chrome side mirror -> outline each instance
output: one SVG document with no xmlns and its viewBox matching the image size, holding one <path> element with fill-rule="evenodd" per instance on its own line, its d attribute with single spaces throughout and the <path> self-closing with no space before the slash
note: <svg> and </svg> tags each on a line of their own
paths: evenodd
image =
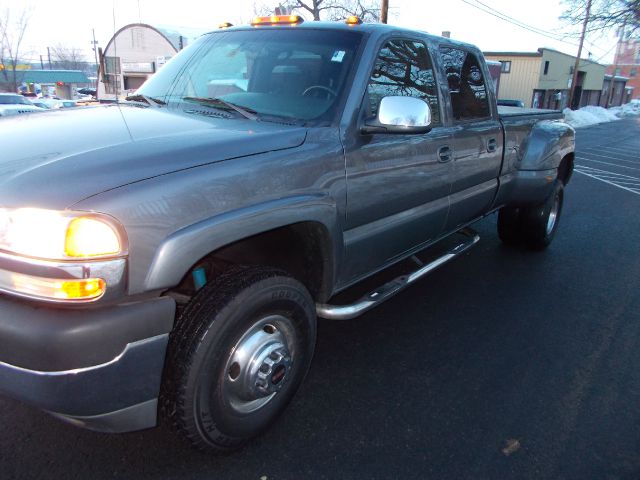
<svg viewBox="0 0 640 480">
<path fill-rule="evenodd" d="M 427 133 L 431 128 L 431 111 L 429 105 L 424 101 L 415 97 L 401 96 L 387 96 L 382 99 L 379 105 L 377 119 L 373 122 L 368 122 L 362 129 L 362 133 L 402 133 L 406 134 L 417 133 Z"/>
</svg>

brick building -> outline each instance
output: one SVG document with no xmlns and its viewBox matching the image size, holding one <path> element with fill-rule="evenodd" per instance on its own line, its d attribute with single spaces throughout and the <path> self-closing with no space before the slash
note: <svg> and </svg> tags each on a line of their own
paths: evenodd
<svg viewBox="0 0 640 480">
<path fill-rule="evenodd" d="M 614 65 L 608 65 L 606 72 L 609 75 L 616 75 L 626 77 L 629 79 L 627 83 L 627 90 L 631 93 L 630 98 L 640 98 L 640 41 L 629 39 L 618 42 L 614 61 Z"/>
</svg>

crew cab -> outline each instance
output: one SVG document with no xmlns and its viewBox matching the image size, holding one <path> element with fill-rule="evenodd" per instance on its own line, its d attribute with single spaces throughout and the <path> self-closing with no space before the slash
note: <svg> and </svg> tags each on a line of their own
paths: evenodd
<svg viewBox="0 0 640 480">
<path fill-rule="evenodd" d="M 226 27 L 202 37 L 177 55 L 124 103 L 1 119 L 0 198 L 0 391 L 81 427 L 110 432 L 138 431 L 166 421 L 197 447 L 222 450 L 238 447 L 274 422 L 296 392 L 310 366 L 316 339 L 316 317 L 344 320 L 360 315 L 466 251 L 480 239 L 469 225 L 498 211 L 498 234 L 504 242 L 539 249 L 549 246 L 558 229 L 564 191 L 573 171 L 574 133 L 557 112 L 517 108 L 498 111 L 489 73 L 480 51 L 474 46 L 420 32 L 380 24 L 303 22 L 299 16 L 257 18 L 250 26 Z M 453 244 L 427 261 L 412 262 L 418 252 L 436 252 L 446 241 Z M 401 265 L 409 270 L 387 277 Z"/>
</svg>

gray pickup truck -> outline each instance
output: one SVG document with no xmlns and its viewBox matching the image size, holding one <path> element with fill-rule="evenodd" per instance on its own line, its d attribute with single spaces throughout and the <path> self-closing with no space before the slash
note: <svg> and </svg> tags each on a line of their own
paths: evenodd
<svg viewBox="0 0 640 480">
<path fill-rule="evenodd" d="M 520 109 L 498 111 L 487 67 L 478 48 L 420 32 L 375 24 L 302 22 L 298 17 L 273 17 L 207 34 L 182 51 L 124 103 L 0 119 L 0 391 L 76 425 L 100 431 L 126 432 L 168 422 L 198 447 L 222 450 L 234 448 L 263 431 L 285 409 L 310 367 L 316 339 L 316 318 L 347 319 L 363 313 L 471 247 L 479 237 L 467 226 L 490 213 L 498 212 L 498 233 L 503 242 L 541 249 L 550 243 L 558 227 L 564 190 L 574 167 L 574 133 L 557 112 Z M 419 261 L 415 254 L 435 251 L 444 250 L 429 261 Z M 417 264 L 391 278 L 387 274 L 412 261 Z"/>
</svg>

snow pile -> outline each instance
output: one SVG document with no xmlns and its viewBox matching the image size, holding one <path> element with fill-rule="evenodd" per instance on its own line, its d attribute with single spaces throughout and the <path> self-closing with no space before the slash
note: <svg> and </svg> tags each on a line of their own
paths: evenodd
<svg viewBox="0 0 640 480">
<path fill-rule="evenodd" d="M 565 121 L 574 127 L 582 127 L 619 120 L 621 118 L 613 111 L 597 106 L 587 106 L 576 111 L 567 108 L 563 110 Z"/>
<path fill-rule="evenodd" d="M 612 108 L 611 110 L 615 112 L 618 117 L 625 117 L 640 116 L 640 100 L 636 99 L 630 103 L 623 105 L 619 107 Z"/>
</svg>

